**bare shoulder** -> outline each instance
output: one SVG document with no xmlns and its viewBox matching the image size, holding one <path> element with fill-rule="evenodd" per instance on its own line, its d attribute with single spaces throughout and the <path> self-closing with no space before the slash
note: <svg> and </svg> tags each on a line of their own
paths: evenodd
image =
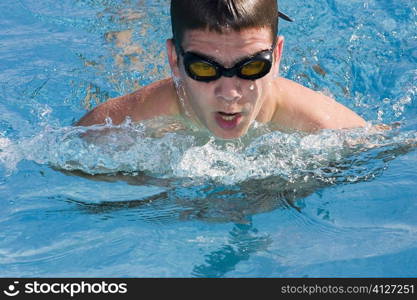
<svg viewBox="0 0 417 300">
<path fill-rule="evenodd" d="M 170 78 L 155 82 L 132 93 L 115 98 L 110 99 L 96 107 L 81 118 L 76 124 L 80 126 L 89 126 L 95 124 L 104 124 L 107 117 L 111 119 L 114 124 L 121 124 L 128 116 L 135 122 L 152 118 L 157 116 L 166 115 L 175 115 L 180 112 L 174 85 L 172 79 Z"/>
<path fill-rule="evenodd" d="M 278 78 L 274 83 L 274 89 L 278 95 L 276 109 L 272 121 L 285 128 L 307 131 L 312 132 L 322 129 L 336 129 L 362 127 L 366 125 L 366 121 L 349 108 L 339 103 L 332 98 L 303 86 L 293 81 L 283 78 Z"/>
</svg>

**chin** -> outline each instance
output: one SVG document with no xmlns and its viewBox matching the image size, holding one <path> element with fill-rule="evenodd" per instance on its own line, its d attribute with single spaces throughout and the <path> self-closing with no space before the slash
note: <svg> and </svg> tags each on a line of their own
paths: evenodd
<svg viewBox="0 0 417 300">
<path fill-rule="evenodd" d="M 241 120 L 235 127 L 231 128 L 222 128 L 218 123 L 214 122 L 212 123 L 207 127 L 212 134 L 216 137 L 220 139 L 235 139 L 240 138 L 246 134 L 249 128 L 250 124 L 251 123 L 248 124 L 247 120 Z"/>
<path fill-rule="evenodd" d="M 213 135 L 214 135 L 218 138 L 227 140 L 230 139 L 236 139 L 241 137 L 245 135 L 247 131 L 248 130 L 244 130 L 240 129 L 242 130 L 232 130 L 228 131 L 222 130 L 212 131 Z"/>
</svg>

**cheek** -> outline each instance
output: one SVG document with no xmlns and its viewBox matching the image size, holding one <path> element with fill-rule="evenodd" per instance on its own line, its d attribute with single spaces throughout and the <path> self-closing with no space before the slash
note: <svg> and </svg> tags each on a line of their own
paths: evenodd
<svg viewBox="0 0 417 300">
<path fill-rule="evenodd" d="M 262 95 L 263 89 L 263 87 L 261 83 L 256 81 L 250 81 L 245 89 L 247 93 L 247 97 L 248 101 L 253 103 L 257 102 Z"/>
<path fill-rule="evenodd" d="M 247 95 L 246 99 L 248 105 L 250 105 L 251 109 L 255 116 L 257 115 L 264 105 L 268 95 L 267 94 L 270 89 L 268 86 L 270 80 L 258 80 L 250 83 L 247 90 Z M 265 79 L 267 78 L 262 78 Z"/>
<path fill-rule="evenodd" d="M 275 77 L 274 79 L 274 74 L 271 72 L 262 78 L 258 80 L 257 85 L 259 95 L 263 97 L 263 98 L 267 97 L 271 90 L 271 86 L 272 88 Z"/>
<path fill-rule="evenodd" d="M 186 92 L 187 92 L 188 96 L 192 97 L 193 98 L 198 98 L 198 97 L 201 93 L 201 89 L 198 84 L 191 79 L 187 78 L 184 83 Z"/>
<path fill-rule="evenodd" d="M 213 100 L 212 94 L 212 90 L 213 88 L 208 84 L 195 81 L 189 78 L 187 78 L 184 82 L 184 88 L 186 95 L 186 97 L 192 106 L 205 106 L 210 105 L 210 104 Z"/>
</svg>

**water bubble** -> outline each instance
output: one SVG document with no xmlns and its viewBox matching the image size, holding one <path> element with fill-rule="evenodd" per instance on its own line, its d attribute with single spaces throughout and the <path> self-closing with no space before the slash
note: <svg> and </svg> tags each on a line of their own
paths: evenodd
<svg viewBox="0 0 417 300">
<path fill-rule="evenodd" d="M 134 173 L 141 172 L 158 178 L 188 178 L 194 180 L 205 180 L 216 181 L 226 184 L 235 184 L 250 179 L 259 179 L 276 176 L 290 182 L 317 180 L 329 183 L 339 181 L 355 181 L 372 176 L 373 172 L 398 155 L 394 149 L 416 144 L 417 136 L 415 132 L 389 134 L 383 131 L 372 131 L 372 127 L 345 131 L 324 130 L 317 134 L 293 133 L 285 133 L 273 130 L 266 125 L 255 122 L 243 138 L 235 140 L 220 140 L 189 127 L 182 119 L 158 118 L 137 124 L 127 121 L 119 125 L 106 124 L 87 127 L 66 127 L 60 128 L 46 127 L 35 136 L 14 141 L 6 138 L 0 138 L 0 163 L 9 170 L 16 169 L 17 164 L 24 159 L 70 171 L 77 170 L 90 174 L 102 174 L 120 172 Z"/>
</svg>

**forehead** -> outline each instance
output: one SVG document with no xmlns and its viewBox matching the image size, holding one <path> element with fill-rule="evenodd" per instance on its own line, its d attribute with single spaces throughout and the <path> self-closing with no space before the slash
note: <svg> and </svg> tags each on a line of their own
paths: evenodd
<svg viewBox="0 0 417 300">
<path fill-rule="evenodd" d="M 197 29 L 195 30 L 187 30 L 184 35 L 183 44 L 184 51 L 194 51 L 202 53 L 218 53 L 223 56 L 232 53 L 239 55 L 240 54 L 250 54 L 254 52 L 270 48 L 272 42 L 272 38 L 270 30 L 266 28 L 254 28 L 252 29 L 248 29 L 237 31 L 230 29 L 221 33 L 213 31 Z"/>
</svg>

